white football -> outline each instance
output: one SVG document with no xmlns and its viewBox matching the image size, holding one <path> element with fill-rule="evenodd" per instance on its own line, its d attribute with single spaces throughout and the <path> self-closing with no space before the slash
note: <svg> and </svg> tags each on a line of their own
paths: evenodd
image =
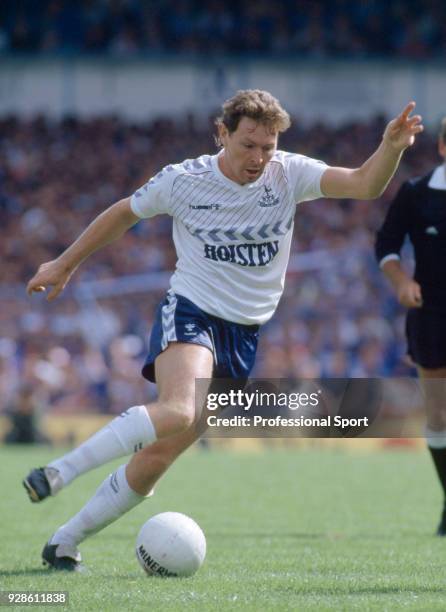
<svg viewBox="0 0 446 612">
<path fill-rule="evenodd" d="M 136 541 L 136 555 L 139 562 L 147 574 L 162 576 L 189 576 L 195 573 L 203 563 L 206 553 L 206 540 L 203 532 L 195 521 L 182 513 L 172 512 L 164 512 L 151 517 L 142 527 Z"/>
</svg>

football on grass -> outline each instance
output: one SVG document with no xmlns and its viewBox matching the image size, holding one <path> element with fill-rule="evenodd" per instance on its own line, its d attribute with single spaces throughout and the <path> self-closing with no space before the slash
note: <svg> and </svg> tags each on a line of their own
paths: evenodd
<svg viewBox="0 0 446 612">
<path fill-rule="evenodd" d="M 195 573 L 203 563 L 206 553 L 206 540 L 203 532 L 195 521 L 182 513 L 172 512 L 165 512 L 156 515 L 149 519 L 142 527 L 138 535 L 136 543 L 136 555 L 139 562 L 147 574 L 167 577 L 172 576 L 189 576 Z"/>
</svg>

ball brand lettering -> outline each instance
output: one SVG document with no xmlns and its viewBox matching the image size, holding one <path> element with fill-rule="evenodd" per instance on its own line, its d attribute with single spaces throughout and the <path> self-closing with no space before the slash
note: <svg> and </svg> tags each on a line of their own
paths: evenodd
<svg viewBox="0 0 446 612">
<path fill-rule="evenodd" d="M 141 544 L 137 550 L 140 557 L 143 561 L 147 572 L 151 574 L 157 574 L 161 576 L 172 577 L 178 576 L 177 574 L 168 570 L 164 567 L 157 563 L 146 551 Z"/>
<path fill-rule="evenodd" d="M 279 250 L 279 240 L 255 244 L 251 243 L 247 243 L 236 245 L 218 245 L 204 244 L 204 254 L 205 258 L 215 261 L 223 261 L 233 263 L 241 266 L 258 267 L 267 265 L 277 254 Z"/>
</svg>

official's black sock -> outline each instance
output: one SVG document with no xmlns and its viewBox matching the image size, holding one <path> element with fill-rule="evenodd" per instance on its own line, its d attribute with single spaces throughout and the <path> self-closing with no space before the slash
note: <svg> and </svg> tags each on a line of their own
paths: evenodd
<svg viewBox="0 0 446 612">
<path fill-rule="evenodd" d="M 437 536 L 446 537 L 446 430 L 440 431 L 436 431 L 432 430 L 428 427 L 426 427 L 425 432 L 427 444 L 433 460 L 434 464 L 443 492 L 443 509 L 439 524 L 437 528 Z"/>
<path fill-rule="evenodd" d="M 442 487 L 445 499 L 446 501 L 446 448 L 433 448 L 430 446 L 428 446 L 430 452 L 436 469 L 436 471 Z"/>
</svg>

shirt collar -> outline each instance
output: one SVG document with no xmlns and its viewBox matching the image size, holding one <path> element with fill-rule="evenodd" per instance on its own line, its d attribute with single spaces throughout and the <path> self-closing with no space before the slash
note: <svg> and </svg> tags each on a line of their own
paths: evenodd
<svg viewBox="0 0 446 612">
<path fill-rule="evenodd" d="M 446 190 L 446 163 L 445 163 L 435 169 L 429 181 L 428 186 L 430 188 L 440 190 Z"/>
</svg>

